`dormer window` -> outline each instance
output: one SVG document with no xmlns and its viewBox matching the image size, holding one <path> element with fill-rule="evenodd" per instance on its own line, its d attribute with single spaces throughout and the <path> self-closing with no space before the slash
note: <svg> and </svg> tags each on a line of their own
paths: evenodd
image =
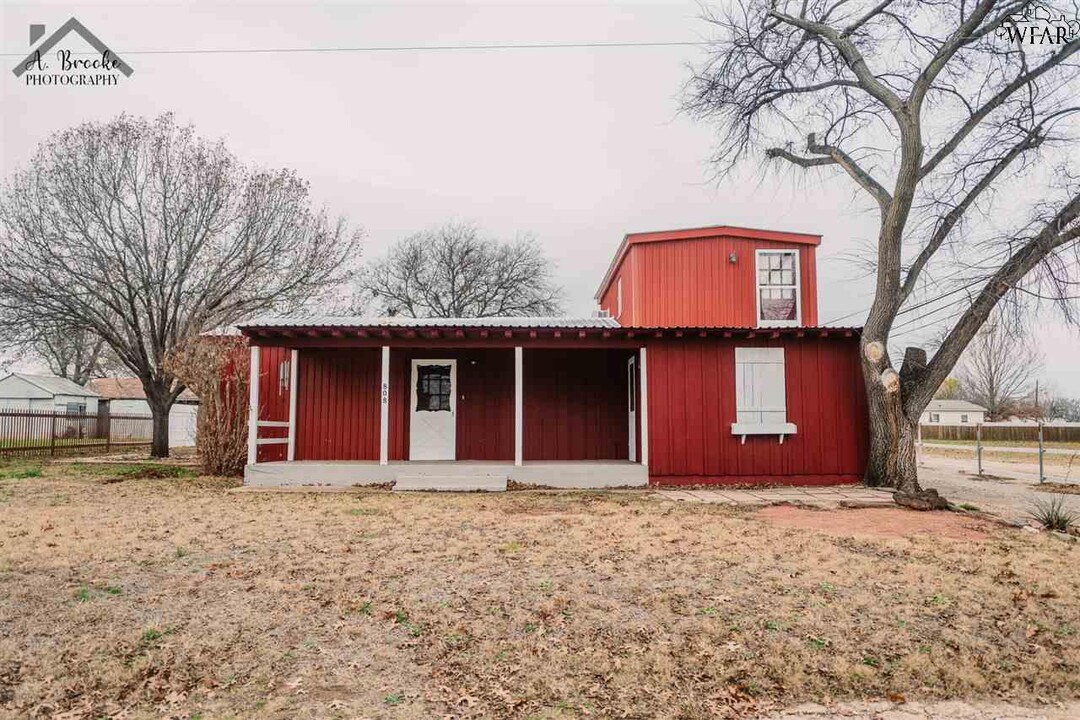
<svg viewBox="0 0 1080 720">
<path fill-rule="evenodd" d="M 756 254 L 756 302 L 758 327 L 771 327 L 798 326 L 801 321 L 801 307 L 799 281 L 798 250 L 758 250 Z"/>
</svg>

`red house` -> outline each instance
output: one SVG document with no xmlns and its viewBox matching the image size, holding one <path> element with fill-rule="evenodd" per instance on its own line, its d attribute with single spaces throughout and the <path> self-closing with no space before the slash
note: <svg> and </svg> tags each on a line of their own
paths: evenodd
<svg viewBox="0 0 1080 720">
<path fill-rule="evenodd" d="M 720 226 L 696 229 L 626 235 L 596 293 L 600 309 L 596 317 L 443 319 L 319 317 L 258 319 L 239 326 L 252 346 L 252 395 L 247 484 L 347 484 L 396 482 L 395 488 L 504 488 L 508 480 L 542 486 L 595 487 L 714 483 L 834 484 L 861 481 L 867 452 L 867 412 L 861 376 L 858 329 L 817 327 L 815 252 L 821 236 Z"/>
</svg>

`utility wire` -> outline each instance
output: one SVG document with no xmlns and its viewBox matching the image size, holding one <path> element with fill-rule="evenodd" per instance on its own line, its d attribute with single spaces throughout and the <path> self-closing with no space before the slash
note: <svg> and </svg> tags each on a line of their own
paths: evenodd
<svg viewBox="0 0 1080 720">
<path fill-rule="evenodd" d="M 938 301 L 956 293 L 970 288 L 983 282 L 985 282 L 986 278 L 981 278 L 967 284 L 923 301 L 917 304 L 899 310 L 896 314 L 897 317 L 914 311 Z M 870 308 L 869 307 L 863 310 L 853 312 L 823 323 L 825 326 L 830 325 L 838 321 L 868 312 Z"/>
<path fill-rule="evenodd" d="M 234 54 L 304 54 L 327 53 L 431 52 L 521 50 L 566 49 L 649 48 L 680 47 L 699 47 L 708 46 L 709 42 L 699 41 L 614 41 L 606 42 L 496 43 L 488 43 L 445 45 L 377 46 L 286 48 L 226 48 L 155 50 L 132 50 L 116 51 L 117 55 L 125 56 L 134 55 L 211 55 Z M 24 57 L 28 52 L 0 52 L 3 57 Z M 80 52 L 72 55 L 97 55 L 97 52 Z"/>
</svg>

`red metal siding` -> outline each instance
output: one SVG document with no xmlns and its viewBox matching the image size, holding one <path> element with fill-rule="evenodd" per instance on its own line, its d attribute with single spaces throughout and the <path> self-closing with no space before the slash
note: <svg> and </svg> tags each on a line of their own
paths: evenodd
<svg viewBox="0 0 1080 720">
<path fill-rule="evenodd" d="M 629 454 L 627 372 L 628 351 L 596 350 L 526 350 L 524 354 L 523 380 L 524 384 L 523 450 L 524 460 L 604 460 L 627 459 Z"/>
<path fill-rule="evenodd" d="M 304 349 L 299 352 L 299 373 L 297 405 L 296 460 L 379 460 L 380 427 L 379 386 L 381 382 L 381 355 L 378 349 Z"/>
<path fill-rule="evenodd" d="M 288 370 L 282 366 L 288 363 L 290 356 L 290 349 L 283 347 L 262 347 L 260 351 L 259 386 L 259 412 L 258 416 L 260 421 L 289 421 L 289 385 L 281 383 L 281 373 Z M 287 456 L 287 444 L 278 444 L 260 445 L 257 449 L 257 462 L 284 461 Z M 288 428 L 265 428 L 259 428 L 257 438 L 287 438 Z"/>
<path fill-rule="evenodd" d="M 650 480 L 662 484 L 699 483 L 793 483 L 805 484 L 854 482 L 862 478 L 867 456 L 867 413 L 856 337 L 788 338 L 773 340 L 698 339 L 688 338 L 655 340 L 648 345 L 648 369 Z M 744 445 L 730 430 L 736 413 L 734 347 L 783 346 L 785 350 L 787 420 L 797 425 L 797 433 L 779 444 L 777 436 L 748 436 Z"/>
<path fill-rule="evenodd" d="M 614 279 L 602 298 L 600 304 L 601 309 L 606 310 L 612 318 L 614 318 L 624 325 L 634 325 L 633 320 L 636 316 L 635 309 L 635 298 L 634 257 L 633 253 L 628 253 L 618 267 L 615 274 Z M 618 311 L 618 288 L 620 278 L 622 283 L 623 303 L 621 316 Z"/>
<path fill-rule="evenodd" d="M 411 367 L 413 359 L 457 359 L 456 459 L 464 460 L 512 461 L 514 457 L 514 359 L 513 349 L 449 350 L 391 349 L 389 456 L 391 460 L 404 460 L 408 458 L 411 388 Z"/>
<path fill-rule="evenodd" d="M 795 249 L 799 251 L 802 315 L 801 326 L 817 325 L 815 247 L 810 245 L 724 237 L 716 237 L 639 244 L 631 245 L 624 264 L 633 263 L 631 292 L 636 299 L 631 312 L 619 321 L 624 325 L 647 326 L 669 326 L 753 327 L 757 325 L 755 291 L 756 249 Z M 627 290 L 626 270 L 624 269 L 623 289 L 625 302 Z M 730 254 L 735 254 L 736 262 L 730 263 Z"/>
</svg>

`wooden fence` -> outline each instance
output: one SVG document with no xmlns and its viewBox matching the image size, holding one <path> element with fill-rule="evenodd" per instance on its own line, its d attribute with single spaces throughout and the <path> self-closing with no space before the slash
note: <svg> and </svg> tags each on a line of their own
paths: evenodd
<svg viewBox="0 0 1080 720">
<path fill-rule="evenodd" d="M 152 417 L 148 415 L 81 414 L 48 411 L 0 410 L 0 457 L 19 455 L 65 455 L 103 453 L 116 449 L 149 445 L 152 437 Z"/>
<path fill-rule="evenodd" d="M 982 423 L 981 438 L 985 442 L 1037 443 L 1039 430 L 1037 424 L 995 423 Z M 974 443 L 976 439 L 977 426 L 973 424 L 967 425 L 954 425 L 922 424 L 921 435 L 923 441 L 943 440 L 950 441 L 969 441 Z M 1080 442 L 1080 424 L 1052 424 L 1043 425 L 1043 438 L 1045 442 Z"/>
</svg>

